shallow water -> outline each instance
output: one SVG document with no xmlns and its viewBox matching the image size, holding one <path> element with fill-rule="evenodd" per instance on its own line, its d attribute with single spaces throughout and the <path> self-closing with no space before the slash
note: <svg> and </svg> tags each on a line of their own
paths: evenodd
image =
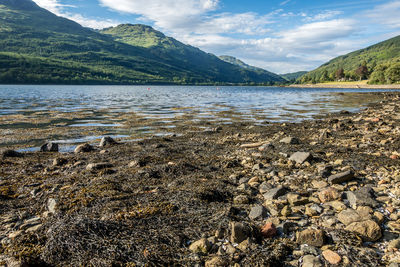
<svg viewBox="0 0 400 267">
<path fill-rule="evenodd" d="M 380 100 L 378 96 L 370 93 L 381 90 L 361 89 L 339 89 L 256 87 L 244 87 L 232 86 L 228 87 L 162 86 L 84 86 L 38 86 L 0 85 L 0 146 L 18 145 L 30 149 L 48 140 L 70 145 L 97 139 L 104 135 L 115 136 L 119 138 L 135 139 L 150 135 L 161 135 L 173 133 L 176 126 L 191 125 L 203 130 L 206 122 L 214 122 L 225 124 L 241 120 L 250 120 L 260 124 L 266 121 L 296 121 L 312 118 L 317 115 L 335 112 L 342 110 L 355 111 L 372 102 Z"/>
</svg>

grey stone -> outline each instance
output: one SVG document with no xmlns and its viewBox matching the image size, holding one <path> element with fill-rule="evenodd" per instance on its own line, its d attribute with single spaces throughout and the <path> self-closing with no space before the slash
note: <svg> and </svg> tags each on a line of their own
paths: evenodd
<svg viewBox="0 0 400 267">
<path fill-rule="evenodd" d="M 264 199 L 267 200 L 271 200 L 276 199 L 286 194 L 286 188 L 282 186 L 279 186 L 275 188 L 270 190 L 264 194 L 263 195 Z"/>
<path fill-rule="evenodd" d="M 363 220 L 363 219 L 358 213 L 358 212 L 353 209 L 348 209 L 341 211 L 338 215 L 338 220 L 346 226 L 352 224 L 350 223 L 359 222 Z"/>
<path fill-rule="evenodd" d="M 372 190 L 372 189 L 368 187 L 365 187 L 353 192 L 349 191 L 346 192 L 346 195 L 347 199 L 352 207 L 359 206 L 366 206 L 375 207 L 378 205 L 377 201 L 373 199 Z"/>
<path fill-rule="evenodd" d="M 290 156 L 289 160 L 294 161 L 299 164 L 302 164 L 307 161 L 311 159 L 312 159 L 312 157 L 311 153 L 307 152 L 296 152 Z"/>
<path fill-rule="evenodd" d="M 99 170 L 113 167 L 113 165 L 109 163 L 92 163 L 88 165 L 87 164 L 86 170 L 91 171 L 95 170 Z"/>
<path fill-rule="evenodd" d="M 249 218 L 253 220 L 263 219 L 264 218 L 267 216 L 267 210 L 261 205 L 257 205 L 252 208 L 249 214 Z"/>
<path fill-rule="evenodd" d="M 332 184 L 339 184 L 345 182 L 347 182 L 353 180 L 355 176 L 353 171 L 349 170 L 349 171 L 342 172 L 334 175 L 329 176 L 328 178 L 328 182 L 329 182 Z"/>
<path fill-rule="evenodd" d="M 102 147 L 113 145 L 117 144 L 117 142 L 112 138 L 107 136 L 102 138 L 100 143 L 99 146 Z"/>
<path fill-rule="evenodd" d="M 260 184 L 259 188 L 259 192 L 262 194 L 263 194 L 267 192 L 272 189 L 272 185 L 270 183 L 264 182 Z"/>
<path fill-rule="evenodd" d="M 59 145 L 56 143 L 48 142 L 50 143 L 46 143 L 41 146 L 40 151 L 43 152 L 58 152 L 59 150 Z"/>
</svg>

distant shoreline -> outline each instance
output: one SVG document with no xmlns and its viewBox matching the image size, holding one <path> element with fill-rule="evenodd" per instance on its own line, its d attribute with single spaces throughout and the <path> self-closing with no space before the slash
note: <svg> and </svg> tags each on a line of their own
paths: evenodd
<svg viewBox="0 0 400 267">
<path fill-rule="evenodd" d="M 293 84 L 286 87 L 299 88 L 328 88 L 349 89 L 400 89 L 400 84 L 380 85 L 371 85 L 364 83 L 356 84 L 348 83 L 350 84 L 329 83 L 321 83 L 317 84 Z"/>
</svg>

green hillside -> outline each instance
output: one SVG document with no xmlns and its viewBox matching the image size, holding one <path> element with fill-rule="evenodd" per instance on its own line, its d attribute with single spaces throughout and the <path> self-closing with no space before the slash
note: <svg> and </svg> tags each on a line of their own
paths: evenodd
<svg viewBox="0 0 400 267">
<path fill-rule="evenodd" d="M 154 30 L 150 27 L 139 25 L 122 25 L 118 27 L 104 30 L 105 34 L 83 27 L 76 23 L 67 19 L 59 17 L 46 10 L 39 7 L 32 0 L 0 0 L 0 83 L 67 84 L 177 84 L 225 84 L 229 83 L 258 84 L 271 84 L 279 81 L 276 77 L 264 75 L 226 63 L 216 57 L 191 46 L 187 46 Z"/>
<path fill-rule="evenodd" d="M 300 78 L 297 82 L 304 83 L 314 83 L 339 80 L 340 81 L 362 80 L 369 79 L 369 83 L 374 84 L 396 83 L 400 82 L 400 36 L 396 37 L 366 48 L 336 58 L 323 65 L 317 69 L 308 73 Z"/>
<path fill-rule="evenodd" d="M 271 76 L 279 80 L 279 82 L 283 83 L 286 82 L 282 77 L 276 74 L 263 69 L 257 67 L 251 66 L 240 60 L 234 57 L 230 56 L 223 55 L 218 57 L 220 58 L 220 59 L 231 64 L 238 66 L 244 69 L 252 71 L 261 75 Z"/>
<path fill-rule="evenodd" d="M 280 76 L 284 78 L 286 80 L 290 82 L 294 82 L 300 77 L 308 73 L 307 71 L 301 71 L 297 72 L 284 74 L 280 74 Z"/>
</svg>

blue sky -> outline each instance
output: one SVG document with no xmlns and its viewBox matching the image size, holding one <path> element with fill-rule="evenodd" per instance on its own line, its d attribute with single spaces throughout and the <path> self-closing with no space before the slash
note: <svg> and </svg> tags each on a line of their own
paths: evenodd
<svg viewBox="0 0 400 267">
<path fill-rule="evenodd" d="M 141 0 L 33 0 L 39 5 L 59 15 L 72 19 L 85 26 L 98 29 L 125 23 L 140 23 L 150 25 L 156 29 L 183 42 L 200 48 L 205 51 L 219 55 L 229 55 L 234 56 L 250 64 L 278 73 L 282 73 L 313 69 L 335 57 L 376 43 L 400 34 L 400 0 L 360 0 L 356 1 L 300 0 Z"/>
</svg>

